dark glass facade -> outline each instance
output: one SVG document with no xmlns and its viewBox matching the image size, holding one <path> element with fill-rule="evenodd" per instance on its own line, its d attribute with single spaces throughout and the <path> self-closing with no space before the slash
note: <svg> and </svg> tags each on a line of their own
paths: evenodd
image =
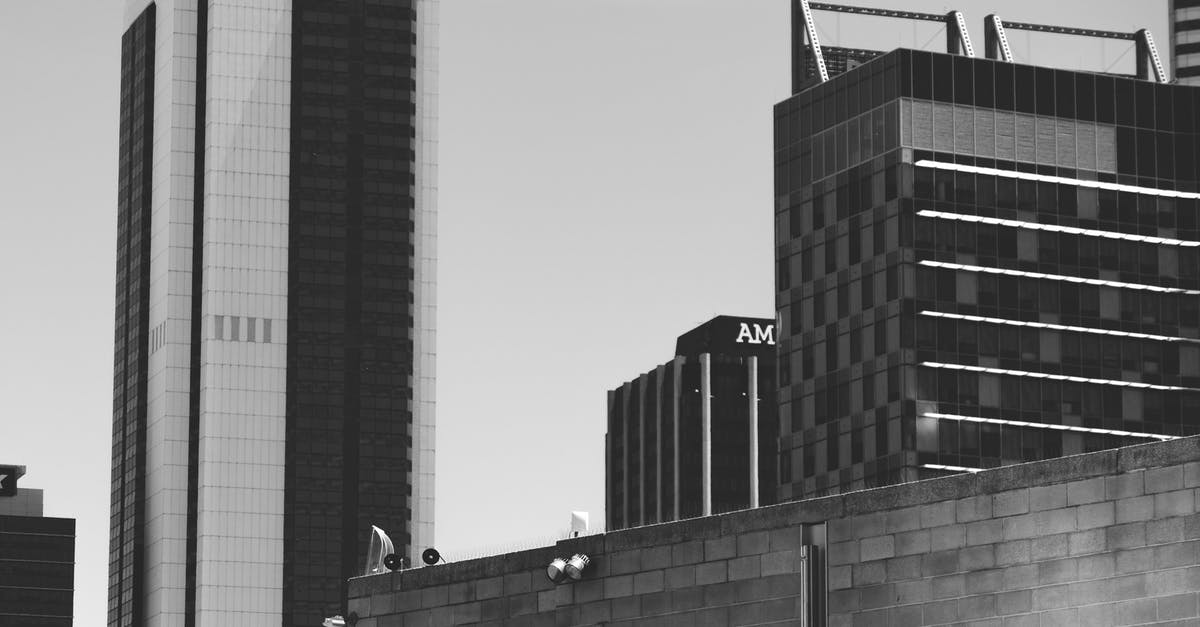
<svg viewBox="0 0 1200 627">
<path fill-rule="evenodd" d="M 721 316 L 678 338 L 675 358 L 608 393 L 608 431 L 606 437 L 606 529 L 613 530 L 703 515 L 703 381 L 707 378 L 710 386 L 711 444 L 711 513 L 723 513 L 751 506 L 750 439 L 751 402 L 757 407 L 758 499 L 760 506 L 775 503 L 778 454 L 778 421 L 773 397 L 775 390 L 773 320 Z"/>
<path fill-rule="evenodd" d="M 151 5 L 135 20 L 122 37 L 118 173 L 117 248 L 113 390 L 113 425 L 110 515 L 108 625 L 122 627 L 141 623 L 141 581 L 143 563 L 147 361 L 150 263 L 150 216 L 152 151 L 155 6 Z"/>
<path fill-rule="evenodd" d="M 70 627 L 73 623 L 73 598 L 75 531 L 75 519 L 0 515 L 0 624 L 27 627 Z"/>
<path fill-rule="evenodd" d="M 288 329 L 287 454 L 285 509 L 284 624 L 319 624 L 344 604 L 346 579 L 360 574 L 371 524 L 387 530 L 399 555 L 409 554 L 411 457 L 396 454 L 412 447 L 413 304 L 414 154 L 415 7 L 411 1 L 384 0 L 302 1 L 293 4 L 293 47 Z"/>
<path fill-rule="evenodd" d="M 1129 77 L 1068 71 L 899 49 L 803 91 L 776 106 L 776 240 L 781 442 L 791 471 L 779 490 L 784 500 L 928 477 L 956 468 L 983 468 L 1200 432 L 1200 255 L 1197 210 L 1200 88 L 1146 82 Z"/>
</svg>

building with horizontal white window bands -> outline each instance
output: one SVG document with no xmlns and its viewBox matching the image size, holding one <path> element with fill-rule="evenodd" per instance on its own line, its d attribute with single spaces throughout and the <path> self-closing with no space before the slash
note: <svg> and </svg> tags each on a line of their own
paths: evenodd
<svg viewBox="0 0 1200 627">
<path fill-rule="evenodd" d="M 678 337 L 674 359 L 608 392 L 608 430 L 606 436 L 606 526 L 612 530 L 708 515 L 775 503 L 778 465 L 775 362 L 775 323 L 772 319 L 719 316 Z"/>
<path fill-rule="evenodd" d="M 827 80 L 800 80 L 795 94 L 775 107 L 777 312 L 778 318 L 781 450 L 786 452 L 779 498 L 802 498 L 1200 433 L 1200 117 L 1200 88 L 1127 76 L 1063 70 L 984 58 L 900 49 L 872 56 Z"/>
<path fill-rule="evenodd" d="M 411 559 L 433 543 L 434 283 L 436 194 L 437 0 L 126 0 L 121 70 L 113 453 L 108 621 L 109 626 L 314 625 L 344 611 L 346 579 L 361 573 L 372 524 L 387 530 L 399 553 Z"/>
<path fill-rule="evenodd" d="M 1179 84 L 1200 85 L 1200 0 L 1170 0 L 1168 20 L 1172 27 L 1170 47 L 1170 52 L 1172 59 L 1172 74 Z"/>
</svg>

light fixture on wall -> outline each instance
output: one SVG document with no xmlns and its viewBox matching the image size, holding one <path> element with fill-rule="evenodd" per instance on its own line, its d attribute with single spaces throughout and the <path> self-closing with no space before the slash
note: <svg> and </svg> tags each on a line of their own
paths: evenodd
<svg viewBox="0 0 1200 627">
<path fill-rule="evenodd" d="M 547 577 L 554 583 L 558 584 L 568 579 L 572 581 L 577 581 L 581 579 L 591 560 L 586 554 L 576 553 L 570 559 L 556 558 L 547 566 Z"/>
</svg>

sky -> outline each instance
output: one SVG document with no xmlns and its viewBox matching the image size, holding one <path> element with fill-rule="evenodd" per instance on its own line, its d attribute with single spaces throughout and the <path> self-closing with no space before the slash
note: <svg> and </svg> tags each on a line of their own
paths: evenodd
<svg viewBox="0 0 1200 627">
<path fill-rule="evenodd" d="M 789 96 L 788 0 L 441 0 L 438 387 L 436 547 L 450 560 L 550 542 L 568 526 L 571 510 L 589 511 L 594 522 L 604 521 L 603 465 L 606 391 L 671 358 L 676 336 L 720 313 L 773 317 L 771 105 Z M 102 626 L 106 604 L 116 217 L 116 156 L 121 0 L 0 0 L 0 303 L 0 463 L 28 466 L 22 486 L 45 489 L 46 515 L 77 518 L 76 626 Z M 920 0 L 849 0 L 849 4 L 932 12 L 963 10 L 976 48 L 982 54 L 984 15 L 997 10 L 1003 19 L 1127 31 L 1149 27 L 1163 53 L 1169 49 L 1165 1 Z M 1097 71 L 1134 72 L 1133 42 L 1008 32 L 1016 61 Z M 937 50 L 945 40 L 937 25 L 817 12 L 821 43 L 882 49 L 900 46 Z"/>
</svg>

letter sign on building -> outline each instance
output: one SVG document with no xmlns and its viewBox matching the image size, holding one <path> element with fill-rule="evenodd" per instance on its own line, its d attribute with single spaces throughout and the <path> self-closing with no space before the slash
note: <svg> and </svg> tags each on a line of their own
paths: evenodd
<svg viewBox="0 0 1200 627">
<path fill-rule="evenodd" d="M 744 322 L 740 324 L 739 334 L 736 339 L 736 343 L 764 344 L 775 345 L 774 334 L 774 324 L 762 325 L 755 323 L 748 323 Z"/>
</svg>

